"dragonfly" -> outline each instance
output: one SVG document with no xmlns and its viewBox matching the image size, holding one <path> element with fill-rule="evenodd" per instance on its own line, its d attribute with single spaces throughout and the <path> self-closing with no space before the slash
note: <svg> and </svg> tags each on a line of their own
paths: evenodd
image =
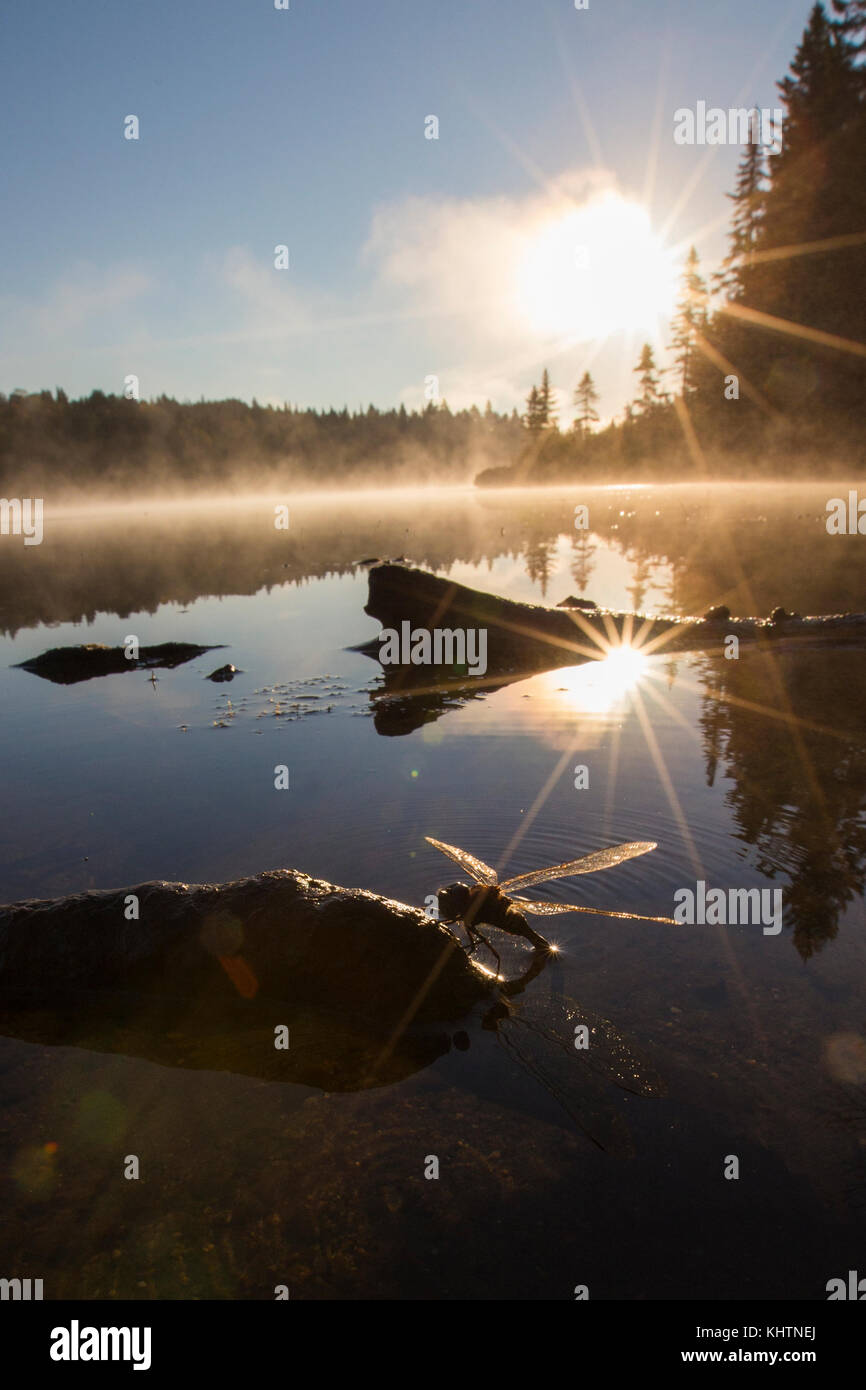
<svg viewBox="0 0 866 1390">
<path fill-rule="evenodd" d="M 675 924 L 673 917 L 651 916 L 624 911 L 530 899 L 517 895 L 513 891 L 564 878 L 600 871 L 657 849 L 657 842 L 630 842 L 593 852 L 576 859 L 515 876 L 500 883 L 496 871 L 477 857 L 462 849 L 427 836 L 427 841 L 467 872 L 474 881 L 473 886 L 458 881 L 438 890 L 439 921 L 450 924 L 462 923 L 468 935 L 471 955 L 480 940 L 497 960 L 497 972 L 502 968 L 499 955 L 480 929 L 480 924 L 496 927 L 508 933 L 525 938 L 538 951 L 554 953 L 557 949 L 530 925 L 525 914 L 545 916 L 573 912 L 591 913 L 615 918 Z"/>
</svg>

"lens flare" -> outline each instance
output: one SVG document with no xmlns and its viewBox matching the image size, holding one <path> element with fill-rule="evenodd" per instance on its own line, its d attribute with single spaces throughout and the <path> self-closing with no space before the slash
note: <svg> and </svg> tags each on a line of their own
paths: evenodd
<svg viewBox="0 0 866 1390">
<path fill-rule="evenodd" d="M 582 712 L 604 714 L 623 701 L 640 683 L 648 668 L 648 659 L 641 651 L 625 645 L 611 649 L 603 659 L 589 662 L 578 667 L 556 673 L 557 688 L 565 687 L 564 691 L 560 690 L 561 698 Z"/>
</svg>

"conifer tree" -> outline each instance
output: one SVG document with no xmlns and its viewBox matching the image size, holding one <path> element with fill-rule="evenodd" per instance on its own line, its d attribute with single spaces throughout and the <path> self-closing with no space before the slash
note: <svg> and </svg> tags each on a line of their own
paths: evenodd
<svg viewBox="0 0 866 1390">
<path fill-rule="evenodd" d="M 675 361 L 679 370 L 682 396 L 686 397 L 692 394 L 696 388 L 696 379 L 698 359 L 698 338 L 704 335 L 707 322 L 707 285 L 698 270 L 699 260 L 696 248 L 691 246 L 682 278 L 681 289 L 672 326 L 673 347 L 676 353 Z"/>
<path fill-rule="evenodd" d="M 764 201 L 767 171 L 765 150 L 759 139 L 759 113 L 753 108 L 750 123 L 750 138 L 744 150 L 738 169 L 734 192 L 726 195 L 734 204 L 728 254 L 722 264 L 721 272 L 714 277 L 714 288 L 724 292 L 728 300 L 747 300 L 754 268 L 752 258 L 758 247 Z"/>
<path fill-rule="evenodd" d="M 833 28 L 851 43 L 856 54 L 860 57 L 866 56 L 866 0 L 833 0 L 833 11 L 842 18 L 832 21 Z M 866 70 L 859 68 L 860 75 L 866 80 Z"/>
<path fill-rule="evenodd" d="M 542 377 L 542 382 L 539 392 L 539 409 L 542 429 L 557 428 L 557 415 L 553 390 L 550 384 L 549 373 L 545 367 Z"/>
<path fill-rule="evenodd" d="M 639 374 L 640 391 L 634 402 L 635 410 L 644 415 L 650 414 L 663 403 L 664 397 L 660 387 L 660 372 L 655 361 L 651 345 L 644 343 L 639 360 L 634 372 Z M 631 413 L 627 406 L 626 410 L 627 420 L 631 418 Z"/>
<path fill-rule="evenodd" d="M 832 202 L 824 197 L 827 181 L 834 182 L 841 172 L 834 164 L 833 153 L 840 148 L 839 136 L 855 114 L 858 106 L 858 78 L 854 66 L 854 48 L 829 20 L 822 4 L 815 4 L 787 76 L 777 84 L 786 108 L 782 150 L 772 161 L 772 184 L 767 204 L 767 223 L 774 245 L 786 245 L 816 232 L 819 237 L 834 214 Z"/>
<path fill-rule="evenodd" d="M 589 371 L 585 371 L 573 394 L 573 402 L 578 411 L 575 421 L 575 427 L 585 437 L 591 430 L 591 425 L 599 422 L 599 416 L 595 408 L 599 399 L 599 395 Z"/>
<path fill-rule="evenodd" d="M 866 330 L 866 312 L 861 294 L 852 292 L 866 277 L 866 249 L 862 245 L 838 246 L 838 239 L 866 230 L 866 142 L 862 76 L 854 61 L 856 51 L 846 34 L 829 18 L 823 5 L 815 4 L 787 75 L 778 85 L 786 110 L 782 151 L 771 159 L 771 174 L 758 241 L 760 265 L 753 281 L 762 311 L 797 325 L 859 341 Z M 863 363 L 836 353 L 834 359 L 807 340 L 782 337 L 764 349 L 769 370 L 793 380 L 821 380 L 821 409 L 847 409 L 863 396 Z M 809 255 L 785 254 L 787 248 L 813 247 Z M 852 6 L 846 18 L 858 20 Z M 796 398 L 805 388 L 795 387 Z"/>
<path fill-rule="evenodd" d="M 539 391 L 537 386 L 533 385 L 527 399 L 527 407 L 523 419 L 526 428 L 533 433 L 539 431 L 543 428 L 542 410 L 539 397 Z"/>
</svg>

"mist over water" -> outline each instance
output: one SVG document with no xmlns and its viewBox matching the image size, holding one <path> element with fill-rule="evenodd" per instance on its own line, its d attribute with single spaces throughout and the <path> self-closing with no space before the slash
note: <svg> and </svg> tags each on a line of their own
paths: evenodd
<svg viewBox="0 0 866 1390">
<path fill-rule="evenodd" d="M 478 1151 L 508 1153 L 496 1161 L 519 1208 L 534 1212 L 530 1242 L 551 1290 L 581 1256 L 608 1297 L 801 1297 L 818 1269 L 854 1266 L 864 1231 L 846 1210 L 858 1190 L 859 1128 L 850 1121 L 851 1069 L 860 1077 L 866 859 L 866 722 L 860 697 L 866 671 L 860 651 L 720 657 L 658 653 L 634 665 L 598 662 L 551 671 L 477 696 L 406 705 L 388 699 L 380 664 L 351 648 L 376 636 L 362 560 L 399 557 L 490 592 L 552 605 L 573 594 L 616 609 L 694 615 L 723 602 L 737 615 L 841 612 L 864 606 L 866 563 L 859 537 L 827 534 L 826 503 L 850 484 L 405 491 L 235 498 L 46 510 L 44 544 L 0 548 L 4 776 L 0 793 L 0 896 L 5 902 L 151 881 L 218 882 L 283 866 L 420 905 L 455 873 L 423 837 L 459 844 L 510 875 L 623 841 L 655 839 L 657 851 L 589 879 L 547 885 L 544 897 L 647 914 L 671 914 L 674 890 L 697 883 L 784 891 L 783 932 L 771 938 L 752 926 L 667 927 L 578 915 L 551 919 L 560 957 L 526 997 L 537 1025 L 555 1029 L 562 993 L 606 1021 L 666 1088 L 666 1098 L 623 1098 L 599 1072 L 576 1087 L 577 1131 L 554 1097 L 519 1065 L 530 1034 L 506 1048 L 470 1024 L 468 1052 L 441 1041 L 398 1084 L 342 1097 L 290 1082 L 265 1086 L 230 1069 L 193 1072 L 156 1065 L 134 1028 L 110 1052 L 41 1046 L 7 1022 L 7 1075 L 42 1075 L 36 1098 L 11 1100 L 18 1124 L 52 1134 L 74 1154 L 85 1112 L 65 1118 L 56 1096 L 107 1095 L 122 1134 L 131 1095 L 151 1098 L 135 1133 L 167 1156 L 168 1176 L 135 1216 L 112 1215 L 162 1252 L 146 1277 L 155 1297 L 176 1287 L 163 1264 L 210 1242 L 178 1153 L 178 1133 L 225 1156 L 208 1167 L 203 1201 L 222 1211 L 234 1172 L 249 1175 L 248 1229 L 232 1234 L 233 1265 L 200 1263 L 189 1286 L 200 1296 L 255 1296 L 259 1211 L 273 1203 L 302 1232 L 324 1199 L 315 1174 L 325 1145 L 347 1144 L 356 1160 L 352 1201 L 332 1238 L 336 1265 L 316 1286 L 343 1297 L 359 1292 L 348 1251 L 363 1249 L 363 1281 L 399 1295 L 392 1262 L 409 1229 L 424 1245 L 427 1217 L 408 1197 L 399 1223 L 386 1211 L 408 1147 L 445 1152 L 458 1133 Z M 132 633 L 143 643 L 225 644 L 172 670 L 132 671 L 62 686 L 12 666 L 49 648 L 96 641 L 119 646 Z M 59 1292 L 82 1289 L 56 1256 L 57 1207 L 34 1215 L 25 1158 L 13 1155 L 24 1175 L 8 1217 L 8 1249 L 36 1259 Z M 706 1163 L 734 1150 L 749 1167 L 751 1189 L 737 1210 L 706 1207 Z M 84 1292 L 138 1296 L 94 1235 L 86 1237 Z M 449 1199 L 459 1229 L 483 1235 L 488 1198 L 472 1183 Z M 286 1133 L 308 1179 L 286 1187 L 261 1155 L 278 1151 Z M 96 1200 L 91 1173 L 70 1158 L 74 1200 Z M 438 1257 L 424 1256 L 410 1278 L 417 1293 L 437 1283 Z M 637 1153 L 624 1167 L 585 1139 L 586 1133 Z M 512 1297 L 520 1279 L 503 1254 L 496 1293 Z M 660 1199 L 668 1212 L 665 1254 L 651 1234 Z M 241 672 L 226 686 L 204 679 L 226 661 Z M 164 1211 L 188 1211 L 175 1237 L 161 1230 Z M 714 1254 L 707 1262 L 689 1235 L 698 1219 Z M 275 765 L 290 767 L 290 791 L 273 791 Z M 626 1265 L 604 1255 L 620 1241 L 635 1252 Z M 303 1246 L 295 1246 L 291 1277 L 305 1278 Z M 575 506 L 589 507 L 589 529 L 574 530 Z M 275 529 L 275 506 L 289 505 L 289 529 Z M 562 1237 L 559 1214 L 566 1203 L 575 1219 Z M 588 768 L 589 787 L 575 790 L 576 766 Z"/>
<path fill-rule="evenodd" d="M 44 544 L 24 548 L 22 539 L 10 536 L 0 550 L 0 620 L 8 633 L 33 622 L 83 621 L 101 609 L 122 615 L 170 601 L 185 603 L 204 594 L 252 594 L 274 584 L 296 583 L 327 574 L 350 574 L 360 559 L 406 556 L 413 564 L 451 572 L 465 583 L 474 566 L 495 574 L 510 595 L 557 602 L 552 585 L 563 576 L 569 592 L 586 593 L 602 606 L 696 615 L 712 604 L 726 603 L 734 614 L 763 616 L 779 603 L 802 612 L 831 613 L 861 606 L 866 564 L 858 536 L 827 536 L 827 501 L 847 495 L 856 482 L 816 482 L 735 486 L 729 483 L 516 489 L 445 488 L 151 499 L 145 503 L 97 502 L 71 508 L 46 505 Z M 575 506 L 589 507 L 589 531 L 575 529 Z M 288 529 L 277 529 L 275 516 L 288 508 Z"/>
</svg>

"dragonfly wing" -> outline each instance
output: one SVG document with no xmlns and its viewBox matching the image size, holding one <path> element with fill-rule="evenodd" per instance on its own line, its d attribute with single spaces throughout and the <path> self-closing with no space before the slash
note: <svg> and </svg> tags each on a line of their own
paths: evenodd
<svg viewBox="0 0 866 1390">
<path fill-rule="evenodd" d="M 425 839 L 462 868 L 479 883 L 491 886 L 496 884 L 498 880 L 496 871 L 479 859 L 463 850 L 430 837 L 426 835 Z"/>
<path fill-rule="evenodd" d="M 510 895 L 512 903 L 518 906 L 521 911 L 528 912 L 538 915 L 556 915 L 577 910 L 573 905 L 533 900 Z"/>
<path fill-rule="evenodd" d="M 590 854 L 577 859 L 544 869 L 534 871 L 508 879 L 499 886 L 508 893 L 513 888 L 523 888 L 562 878 L 590 873 L 608 868 L 651 851 L 657 847 L 657 842 L 629 842 Z"/>
<path fill-rule="evenodd" d="M 519 906 L 519 910 L 537 915 L 555 915 L 568 912 L 580 912 L 606 916 L 621 919 L 652 921 L 676 925 L 675 919 L 662 916 L 649 916 L 623 911 L 611 910 L 581 905 L 571 905 L 526 899 L 508 894 L 513 903 Z"/>
</svg>

